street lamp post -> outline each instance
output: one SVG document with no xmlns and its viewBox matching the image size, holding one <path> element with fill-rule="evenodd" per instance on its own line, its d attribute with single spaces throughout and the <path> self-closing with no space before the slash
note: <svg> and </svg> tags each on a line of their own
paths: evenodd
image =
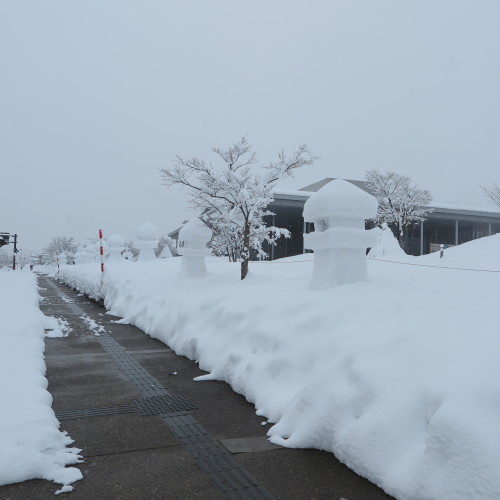
<svg viewBox="0 0 500 500">
<path fill-rule="evenodd" d="M 13 236 L 14 240 L 13 245 L 14 245 L 13 254 L 13 270 L 16 270 L 16 255 L 18 251 L 17 248 L 17 234 L 14 234 Z"/>
</svg>

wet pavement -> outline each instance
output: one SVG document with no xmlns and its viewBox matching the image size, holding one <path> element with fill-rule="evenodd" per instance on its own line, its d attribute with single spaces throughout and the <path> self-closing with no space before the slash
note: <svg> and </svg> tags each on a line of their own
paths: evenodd
<svg viewBox="0 0 500 500">
<path fill-rule="evenodd" d="M 65 494 L 74 499 L 213 499 L 217 498 L 375 500 L 392 498 L 367 480 L 358 476 L 329 453 L 313 450 L 281 448 L 267 441 L 265 420 L 255 414 L 255 408 L 223 382 L 213 381 L 194 382 L 193 378 L 205 373 L 194 362 L 176 354 L 164 344 L 130 325 L 115 323 L 119 318 L 107 314 L 104 308 L 53 279 L 39 276 L 41 308 L 45 314 L 62 318 L 68 322 L 72 332 L 65 338 L 45 338 L 47 377 L 55 411 L 63 429 L 75 440 L 74 446 L 82 449 L 83 463 L 78 465 L 84 478 L 73 484 L 75 491 Z M 59 485 L 44 480 L 33 480 L 0 487 L 0 499 L 52 499 Z"/>
</svg>

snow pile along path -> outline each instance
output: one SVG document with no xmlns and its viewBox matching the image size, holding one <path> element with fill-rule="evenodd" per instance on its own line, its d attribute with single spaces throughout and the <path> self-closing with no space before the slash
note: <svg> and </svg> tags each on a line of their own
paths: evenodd
<svg viewBox="0 0 500 500">
<path fill-rule="evenodd" d="M 12 272 L 0 271 L 0 401 L 2 402 L 0 416 L 0 485 L 8 484 L 36 478 L 47 479 L 63 485 L 62 491 L 71 491 L 70 483 L 82 478 L 81 472 L 77 468 L 65 466 L 80 462 L 79 449 L 66 447 L 73 442 L 66 432 L 59 432 L 59 423 L 51 407 L 52 398 L 47 389 L 47 381 L 45 377 L 44 346 L 44 326 L 53 327 L 53 321 L 48 323 L 38 307 L 39 298 L 34 273 L 19 271 Z"/>
<path fill-rule="evenodd" d="M 238 266 L 215 259 L 208 260 L 209 275 L 203 280 L 178 279 L 180 259 L 141 263 L 123 262 L 109 263 L 102 289 L 97 288 L 99 265 L 68 266 L 61 270 L 60 278 L 88 294 L 104 298 L 107 309 L 172 347 L 176 352 L 196 360 L 210 374 L 200 378 L 224 380 L 256 406 L 256 411 L 274 423 L 268 433 L 273 442 L 290 447 L 313 447 L 333 452 L 340 460 L 399 499 L 442 500 L 491 500 L 500 498 L 500 394 L 497 383 L 500 378 L 498 320 L 497 316 L 500 273 L 487 273 L 394 264 L 371 260 L 368 264 L 370 282 L 339 286 L 321 291 L 308 290 L 312 270 L 312 254 L 275 262 L 251 263 L 251 275 L 240 283 Z M 500 234 L 449 250 L 447 257 L 458 268 L 500 268 Z M 433 255 L 421 258 L 405 257 L 405 262 L 445 265 L 445 260 Z M 386 241 L 388 251 L 379 255 L 394 255 Z"/>
</svg>

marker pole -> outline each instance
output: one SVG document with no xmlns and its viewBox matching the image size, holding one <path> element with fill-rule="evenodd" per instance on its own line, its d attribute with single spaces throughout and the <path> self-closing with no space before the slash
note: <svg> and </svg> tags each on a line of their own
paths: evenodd
<svg viewBox="0 0 500 500">
<path fill-rule="evenodd" d="M 102 231 L 100 228 L 99 233 L 100 251 L 101 271 L 101 281 L 100 285 L 102 288 L 104 276 L 104 255 L 103 246 Z"/>
</svg>

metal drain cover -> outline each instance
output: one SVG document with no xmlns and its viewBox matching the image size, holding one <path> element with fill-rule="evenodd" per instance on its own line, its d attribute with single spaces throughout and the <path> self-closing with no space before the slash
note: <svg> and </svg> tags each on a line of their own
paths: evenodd
<svg viewBox="0 0 500 500">
<path fill-rule="evenodd" d="M 55 415 L 58 420 L 74 419 L 91 417 L 98 416 L 114 415 L 119 414 L 132 413 L 136 412 L 136 408 L 131 404 L 126 404 L 126 405 L 106 407 L 91 408 L 87 409 L 75 410 L 56 412 Z"/>
<path fill-rule="evenodd" d="M 169 395 L 154 396 L 135 400 L 131 403 L 141 415 L 145 416 L 179 412 L 184 412 L 198 408 L 189 398 L 181 394 L 167 394 Z"/>
<path fill-rule="evenodd" d="M 199 408 L 189 398 L 181 394 L 168 394 L 170 395 L 155 396 L 134 400 L 127 404 L 119 406 L 102 407 L 56 412 L 55 415 L 60 420 L 72 419 L 111 415 L 130 413 L 138 413 L 142 416 L 185 412 Z"/>
</svg>

